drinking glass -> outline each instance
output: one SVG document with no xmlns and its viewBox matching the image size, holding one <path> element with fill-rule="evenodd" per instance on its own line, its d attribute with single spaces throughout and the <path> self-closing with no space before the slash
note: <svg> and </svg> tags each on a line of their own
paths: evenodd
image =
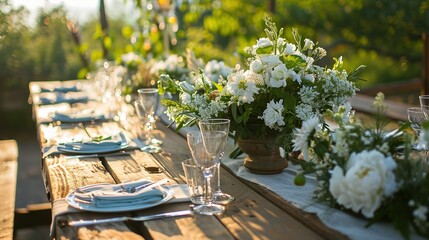
<svg viewBox="0 0 429 240">
<path fill-rule="evenodd" d="M 158 146 L 163 143 L 152 135 L 152 131 L 154 128 L 154 124 L 156 120 L 154 113 L 158 105 L 159 99 L 158 88 L 144 88 L 142 89 L 138 89 L 138 93 L 140 98 L 140 101 L 135 102 L 137 114 L 138 114 L 140 119 L 142 119 L 146 130 L 147 130 L 145 144 L 147 145 L 142 148 L 143 151 L 152 153 L 160 151 L 162 149 Z"/>
<path fill-rule="evenodd" d="M 201 120 L 199 123 L 200 130 L 203 136 L 204 141 L 206 148 L 212 152 L 208 154 L 216 155 L 215 158 L 217 158 L 217 186 L 214 195 L 214 202 L 220 204 L 226 204 L 232 201 L 235 198 L 226 193 L 222 192 L 220 185 L 220 162 L 224 154 L 224 150 L 227 140 L 229 131 L 230 121 L 229 119 L 209 119 L 207 120 Z M 213 143 L 212 140 L 214 135 L 221 135 L 223 138 L 221 142 L 217 143 Z"/>
<path fill-rule="evenodd" d="M 420 138 L 421 129 L 421 125 L 425 120 L 425 118 L 422 108 L 416 107 L 411 107 L 407 109 L 407 113 L 408 119 L 411 124 L 412 129 L 414 130 L 418 138 L 419 136 Z M 425 147 L 423 144 L 417 143 L 415 147 L 417 149 L 425 149 Z"/>
<path fill-rule="evenodd" d="M 423 112 L 424 116 L 426 120 L 429 120 L 429 95 L 421 95 L 419 96 L 420 106 Z"/>
<path fill-rule="evenodd" d="M 223 212 L 225 208 L 223 206 L 213 203 L 213 194 L 212 183 L 213 171 L 217 163 L 215 158 L 211 157 L 206 150 L 201 133 L 197 131 L 187 132 L 187 142 L 193 158 L 196 164 L 201 168 L 204 179 L 205 179 L 203 195 L 203 204 L 194 207 L 193 209 L 196 213 L 204 215 L 211 215 L 218 214 Z M 212 142 L 216 143 L 222 141 L 223 135 L 217 135 L 213 137 Z"/>
</svg>

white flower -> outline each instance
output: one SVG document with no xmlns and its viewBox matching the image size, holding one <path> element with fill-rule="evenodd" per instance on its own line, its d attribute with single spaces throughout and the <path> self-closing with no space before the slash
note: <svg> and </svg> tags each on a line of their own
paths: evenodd
<svg viewBox="0 0 429 240">
<path fill-rule="evenodd" d="M 254 82 L 255 84 L 259 86 L 263 86 L 265 84 L 264 81 L 263 76 L 252 71 L 246 70 L 248 71 L 244 72 L 245 77 L 247 80 L 248 81 Z"/>
<path fill-rule="evenodd" d="M 284 51 L 284 54 L 289 55 L 291 55 L 295 53 L 296 51 L 296 45 L 289 43 L 287 43 Z"/>
<path fill-rule="evenodd" d="M 242 72 L 244 71 L 240 71 L 236 73 L 229 76 L 227 85 L 226 86 L 226 91 L 235 97 L 238 98 L 239 103 L 249 103 L 254 101 L 254 97 L 253 96 L 258 93 L 259 89 L 253 81 L 248 81 L 246 77 L 246 74 Z"/>
<path fill-rule="evenodd" d="M 262 63 L 266 65 L 267 68 L 273 68 L 280 64 L 282 64 L 282 62 L 279 57 L 278 55 L 265 55 L 267 56 L 262 56 L 261 59 Z"/>
<path fill-rule="evenodd" d="M 143 61 L 142 57 L 139 55 L 133 52 L 128 52 L 130 53 L 124 54 L 122 55 L 121 58 L 124 63 L 128 64 L 134 62 L 138 63 Z"/>
<path fill-rule="evenodd" d="M 424 221 L 428 220 L 427 219 L 428 208 L 425 206 L 421 205 L 413 211 L 413 216 L 419 220 Z"/>
<path fill-rule="evenodd" d="M 224 79 L 225 78 L 232 72 L 232 69 L 229 67 L 225 65 L 223 61 L 211 60 L 206 65 L 204 70 L 204 74 L 211 80 L 217 82 L 219 82 L 218 81 L 221 75 Z"/>
<path fill-rule="evenodd" d="M 258 118 L 264 119 L 265 125 L 273 129 L 277 129 L 280 126 L 286 125 L 285 124 L 282 114 L 284 109 L 283 106 L 283 98 L 276 103 L 273 99 L 267 104 L 267 108 L 263 111 L 263 116 Z"/>
<path fill-rule="evenodd" d="M 305 121 L 303 121 L 302 126 L 300 129 L 295 129 L 295 137 L 292 141 L 294 146 L 293 151 L 300 151 L 303 155 L 304 160 L 309 160 L 309 144 L 308 146 L 310 134 L 321 129 L 318 117 L 313 117 Z"/>
<path fill-rule="evenodd" d="M 288 70 L 284 64 L 279 64 L 272 70 L 271 75 L 269 82 L 269 86 L 274 88 L 285 87 L 286 85 L 286 77 L 290 75 L 289 74 Z"/>
<path fill-rule="evenodd" d="M 180 82 L 179 85 L 183 91 L 184 91 L 191 94 L 192 93 L 195 91 L 195 87 L 191 84 L 186 81 L 182 81 L 184 82 Z"/>
<path fill-rule="evenodd" d="M 184 92 L 180 94 L 180 97 L 181 103 L 186 104 L 190 104 L 192 99 L 190 94 L 186 92 Z"/>
<path fill-rule="evenodd" d="M 313 48 L 315 44 L 310 39 L 306 39 L 305 38 L 304 43 L 303 51 L 308 50 L 314 49 Z"/>
<path fill-rule="evenodd" d="M 348 160 L 345 174 L 343 169 L 337 165 L 331 172 L 330 186 L 329 190 L 338 203 L 346 208 L 351 209 L 355 212 L 360 212 L 366 217 L 370 218 L 374 216 L 374 212 L 379 208 L 383 199 L 391 195 L 396 191 L 397 187 L 395 180 L 394 170 L 397 166 L 394 160 L 390 157 L 386 157 L 377 150 L 369 151 L 365 150 L 359 153 L 353 153 Z"/>
<path fill-rule="evenodd" d="M 303 77 L 303 79 L 310 82 L 314 82 L 315 80 L 315 78 L 313 74 L 305 74 Z"/>
<path fill-rule="evenodd" d="M 261 61 L 257 59 L 255 60 L 253 60 L 250 65 L 250 70 L 251 70 L 256 73 L 261 73 L 261 72 L 263 69 L 263 65 Z"/>
<path fill-rule="evenodd" d="M 268 38 L 260 38 L 259 40 L 258 38 L 256 45 L 254 45 L 254 49 L 263 48 L 270 46 L 274 45 L 273 44 Z"/>
<path fill-rule="evenodd" d="M 281 158 L 285 158 L 286 156 L 286 152 L 284 148 L 280 147 L 279 146 L 279 151 Z"/>
</svg>

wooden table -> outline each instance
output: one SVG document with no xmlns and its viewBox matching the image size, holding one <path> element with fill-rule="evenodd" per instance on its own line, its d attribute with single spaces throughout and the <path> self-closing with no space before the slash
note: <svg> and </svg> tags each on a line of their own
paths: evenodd
<svg viewBox="0 0 429 240">
<path fill-rule="evenodd" d="M 174 203 L 162 205 L 148 209 L 127 212 L 113 213 L 99 213 L 79 211 L 67 212 L 56 216 L 53 221 L 54 238 L 59 239 L 88 239 L 92 238 L 121 239 L 269 239 L 347 239 L 344 235 L 328 228 L 314 215 L 306 213 L 290 204 L 274 193 L 256 184 L 238 178 L 224 167 L 221 167 L 222 190 L 233 195 L 236 199 L 226 206 L 225 212 L 218 216 L 203 216 L 197 215 L 140 222 L 121 222 L 95 225 L 86 227 L 69 227 L 61 224 L 72 220 L 99 219 L 115 216 L 134 216 L 189 209 L 190 202 Z M 69 158 L 62 154 L 56 154 L 48 156 L 42 159 L 42 169 L 49 200 L 53 205 L 53 214 L 56 215 L 56 204 L 62 201 L 75 188 L 91 184 L 102 183 L 121 183 L 142 178 L 161 179 L 167 176 L 170 180 L 168 184 L 185 183 L 181 162 L 191 156 L 184 138 L 161 121 L 157 121 L 156 128 L 156 136 L 163 141 L 161 153 L 150 154 L 135 150 L 128 155 L 107 157 L 91 157 Z M 40 144 L 43 149 L 54 144 L 50 138 L 47 142 L 46 129 L 64 135 L 83 134 L 84 128 L 88 131 L 98 131 L 104 126 L 111 128 L 119 128 L 125 132 L 131 133 L 130 129 L 126 125 L 115 122 L 97 122 L 83 125 L 79 123 L 49 123 L 40 121 L 39 111 L 44 107 L 33 105 L 34 116 L 37 123 Z M 30 89 L 34 89 L 34 85 L 61 85 L 61 82 L 31 82 Z M 35 93 L 31 92 L 30 99 Z"/>
</svg>

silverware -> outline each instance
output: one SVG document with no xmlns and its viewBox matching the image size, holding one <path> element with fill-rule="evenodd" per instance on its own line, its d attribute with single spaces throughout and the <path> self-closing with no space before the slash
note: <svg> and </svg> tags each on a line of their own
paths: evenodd
<svg viewBox="0 0 429 240">
<path fill-rule="evenodd" d="M 66 156 L 62 157 L 65 159 L 80 158 L 97 157 L 101 157 L 118 156 L 129 155 L 132 153 L 130 152 L 125 151 L 122 151 L 113 153 L 99 154 L 90 154 L 74 155 Z"/>
<path fill-rule="evenodd" d="M 121 185 L 121 189 L 118 191 L 123 192 L 134 193 L 134 192 L 142 190 L 149 190 L 153 188 L 157 187 L 163 184 L 167 183 L 168 179 L 169 178 L 165 178 L 155 182 L 152 182 L 138 186 L 134 187 L 128 187 Z"/>
<path fill-rule="evenodd" d="M 70 226 L 78 227 L 91 225 L 104 223 L 108 223 L 124 221 L 146 221 L 165 218 L 184 216 L 188 215 L 192 215 L 194 213 L 190 210 L 185 210 L 181 211 L 171 212 L 156 214 L 143 216 L 135 217 L 119 217 L 103 219 L 86 220 L 72 221 L 68 222 L 67 225 Z"/>
</svg>

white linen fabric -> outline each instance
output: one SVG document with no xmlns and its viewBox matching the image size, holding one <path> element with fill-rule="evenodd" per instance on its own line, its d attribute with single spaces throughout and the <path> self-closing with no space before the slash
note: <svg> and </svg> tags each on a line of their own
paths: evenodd
<svg viewBox="0 0 429 240">
<path fill-rule="evenodd" d="M 315 213 L 326 226 L 337 231 L 342 233 L 352 239 L 360 240 L 363 239 L 369 239 L 388 240 L 403 239 L 402 235 L 393 228 L 392 224 L 385 222 L 379 222 L 367 227 L 368 220 L 354 216 L 340 210 L 329 207 L 326 203 L 323 203 L 316 200 L 313 193 L 316 187 L 316 180 L 314 176 L 307 176 L 307 183 L 303 186 L 296 186 L 294 183 L 294 177 L 301 167 L 290 164 L 282 173 L 274 175 L 264 175 L 254 174 L 244 167 L 244 155 L 237 159 L 232 159 L 227 156 L 236 148 L 233 139 L 229 138 L 222 161 L 222 165 L 226 166 L 239 177 L 258 184 L 270 190 L 295 206 L 309 213 Z M 186 128 L 179 131 L 180 134 L 186 135 L 186 132 L 198 129 L 194 128 Z M 165 114 L 160 116 L 165 123 L 170 124 L 172 123 Z M 424 239 L 416 234 L 412 234 L 410 239 Z M 170 125 L 174 128 L 174 124 Z"/>
</svg>

